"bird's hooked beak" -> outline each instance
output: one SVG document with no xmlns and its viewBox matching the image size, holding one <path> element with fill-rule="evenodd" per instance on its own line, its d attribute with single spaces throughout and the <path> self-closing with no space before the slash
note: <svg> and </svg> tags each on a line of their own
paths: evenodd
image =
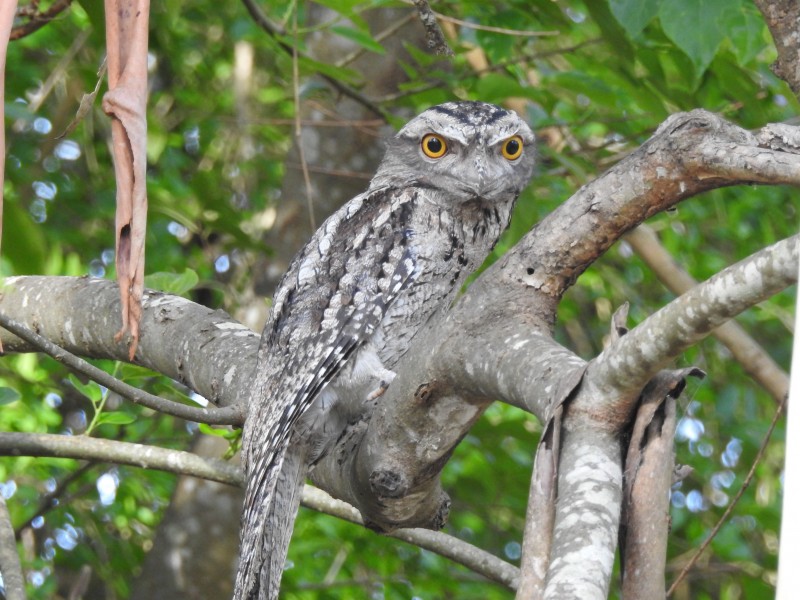
<svg viewBox="0 0 800 600">
<path fill-rule="evenodd" d="M 485 198 L 494 190 L 498 188 L 497 183 L 494 178 L 490 177 L 487 172 L 486 161 L 481 157 L 475 157 L 473 167 L 459 183 L 459 188 L 470 195 L 479 198 Z"/>
</svg>

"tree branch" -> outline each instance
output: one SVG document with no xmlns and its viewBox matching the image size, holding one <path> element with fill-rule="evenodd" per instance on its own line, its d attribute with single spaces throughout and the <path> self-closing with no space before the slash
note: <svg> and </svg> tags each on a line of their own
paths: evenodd
<svg viewBox="0 0 800 600">
<path fill-rule="evenodd" d="M 42 456 L 68 458 L 115 463 L 197 477 L 239 487 L 243 486 L 243 474 L 239 467 L 227 461 L 200 457 L 192 453 L 131 443 L 80 436 L 0 432 L 0 456 Z M 394 532 L 391 536 L 437 553 L 507 587 L 515 588 L 519 573 L 517 568 L 480 549 L 449 535 L 424 530 L 407 529 Z M 303 492 L 303 506 L 358 524 L 364 524 L 357 510 L 343 502 L 334 499 L 321 490 L 306 485 Z M 0 508 L 0 566 L 4 565 L 2 553 L 4 548 L 2 514 L 3 504 Z M 14 533 L 12 528 L 10 537 L 15 557 Z"/>
<path fill-rule="evenodd" d="M 387 535 L 431 551 L 443 556 L 511 589 L 516 589 L 519 576 L 519 569 L 495 556 L 450 535 L 425 529 L 409 528 L 397 530 Z M 314 510 L 364 526 L 360 513 L 350 505 L 334 498 L 318 488 L 306 485 L 303 492 L 303 505 Z"/>
<path fill-rule="evenodd" d="M 128 465 L 136 467 L 155 469 L 178 474 L 193 476 L 231 485 L 242 486 L 244 480 L 240 469 L 231 463 L 216 459 L 202 458 L 192 453 L 140 444 L 116 441 L 84 436 L 73 436 L 8 432 L 0 432 L 0 456 L 25 456 L 71 458 Z"/>
<path fill-rule="evenodd" d="M 594 398 L 613 396 L 617 398 L 635 396 L 661 367 L 707 335 L 717 326 L 796 282 L 800 247 L 800 234 L 772 245 L 725 269 L 683 295 L 649 317 L 623 337 L 613 343 L 591 362 L 587 371 L 587 378 L 602 394 Z M 607 422 L 613 426 L 622 426 L 629 419 L 630 411 L 627 405 L 618 404 L 612 420 L 606 412 Z M 574 416 L 583 410 L 594 415 L 599 408 L 594 399 L 586 405 L 577 398 L 571 406 Z"/>
<path fill-rule="evenodd" d="M 728 321 L 712 331 L 712 335 L 728 348 L 735 359 L 741 364 L 742 368 L 778 402 L 782 402 L 789 390 L 789 376 L 745 330 L 734 321 Z M 626 234 L 625 239 L 632 246 L 639 257 L 648 265 L 667 288 L 677 295 L 681 295 L 696 286 L 698 282 L 677 264 L 660 242 L 654 231 L 645 224 Z"/>
<path fill-rule="evenodd" d="M 2 578 L 6 600 L 25 600 L 25 590 L 24 579 L 17 549 L 15 537 L 5 499 L 0 493 L 0 572 Z"/>
<path fill-rule="evenodd" d="M 38 12 L 38 7 L 35 11 L 21 9 L 17 10 L 21 17 L 25 17 L 30 20 L 11 30 L 10 41 L 18 40 L 31 34 L 43 27 L 55 18 L 62 12 L 69 8 L 73 0 L 56 0 L 45 12 Z"/>
<path fill-rule="evenodd" d="M 787 83 L 796 96 L 800 99 L 800 5 L 794 0 L 755 0 L 756 5 L 763 15 L 776 47 L 778 54 L 778 59 L 772 66 L 773 72 Z"/>
<path fill-rule="evenodd" d="M 54 344 L 42 336 L 0 313 L 0 326 L 16 335 L 65 365 L 72 370 L 87 377 L 135 403 L 159 412 L 192 421 L 218 425 L 242 425 L 244 421 L 244 409 L 240 404 L 222 408 L 202 408 L 189 406 L 160 398 L 125 383 Z"/>
<path fill-rule="evenodd" d="M 297 56 L 308 61 L 309 57 L 280 39 L 287 34 L 284 30 L 270 21 L 254 0 L 241 0 L 256 24 L 275 40 L 279 47 L 290 56 L 297 51 Z M 354 100 L 378 116 L 385 122 L 389 121 L 388 113 L 371 100 L 353 88 L 324 73 L 317 73 L 326 83 L 340 93 Z"/>
<path fill-rule="evenodd" d="M 143 299 L 142 335 L 135 359 L 136 363 L 179 381 L 215 404 L 227 407 L 249 397 L 249 381 L 254 365 L 259 336 L 221 311 L 215 311 L 181 298 L 147 290 Z M 88 278 L 31 276 L 8 278 L 0 288 L 0 312 L 20 322 L 69 352 L 88 357 L 127 361 L 127 346 L 113 339 L 120 326 L 120 311 L 114 283 L 106 280 Z M 0 329 L 0 337 L 6 352 L 29 352 L 38 349 Z"/>
</svg>

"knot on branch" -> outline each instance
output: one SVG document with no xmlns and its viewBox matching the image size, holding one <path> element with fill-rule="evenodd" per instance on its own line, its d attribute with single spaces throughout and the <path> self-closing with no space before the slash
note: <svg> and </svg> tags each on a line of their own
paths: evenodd
<svg viewBox="0 0 800 600">
<path fill-rule="evenodd" d="M 373 472 L 370 476 L 369 480 L 372 491 L 378 496 L 384 498 L 399 498 L 405 495 L 409 488 L 408 483 L 402 473 L 394 470 L 379 469 Z"/>
<path fill-rule="evenodd" d="M 698 134 L 706 137 L 710 132 L 718 138 L 724 138 L 738 144 L 755 145 L 755 136 L 748 131 L 724 119 L 715 113 L 702 109 L 696 109 L 688 112 L 677 113 L 670 116 L 657 128 L 654 137 L 661 135 L 678 136 Z"/>
</svg>

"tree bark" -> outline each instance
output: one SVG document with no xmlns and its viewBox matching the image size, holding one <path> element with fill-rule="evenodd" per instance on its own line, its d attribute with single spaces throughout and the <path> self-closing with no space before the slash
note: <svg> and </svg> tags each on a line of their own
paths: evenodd
<svg viewBox="0 0 800 600">
<path fill-rule="evenodd" d="M 547 423 L 561 406 L 564 410 L 554 531 L 530 530 L 553 538 L 545 597 L 557 597 L 574 592 L 587 599 L 607 593 L 617 534 L 622 493 L 622 449 L 619 434 L 630 419 L 641 389 L 663 364 L 726 319 L 795 281 L 797 264 L 797 237 L 774 245 L 686 295 L 619 340 L 588 365 L 551 339 L 558 299 L 577 277 L 624 233 L 648 217 L 704 190 L 741 183 L 800 184 L 800 155 L 796 127 L 772 126 L 753 134 L 703 110 L 671 116 L 648 142 L 556 209 L 475 282 L 450 312 L 418 338 L 398 367 L 398 375 L 374 411 L 343 435 L 338 446 L 314 469 L 314 480 L 336 497 L 352 502 L 375 528 L 389 530 L 408 526 L 441 527 L 449 502 L 439 483 L 439 474 L 456 445 L 493 399 L 499 399 L 526 409 Z M 183 300 L 148 294 L 138 361 L 176 378 L 222 405 L 242 397 L 255 352 L 256 336 L 222 314 L 202 310 Z M 0 309 L 81 354 L 125 359 L 125 347 L 112 343 L 118 311 L 109 298 L 114 286 L 85 279 L 15 278 L 0 299 Z M 30 350 L 15 339 L 1 336 L 8 350 Z M 575 559 L 589 552 L 592 558 L 576 573 Z M 650 340 L 657 324 L 662 333 L 654 344 Z M 44 306 L 42 299 L 55 297 L 60 302 Z"/>
</svg>

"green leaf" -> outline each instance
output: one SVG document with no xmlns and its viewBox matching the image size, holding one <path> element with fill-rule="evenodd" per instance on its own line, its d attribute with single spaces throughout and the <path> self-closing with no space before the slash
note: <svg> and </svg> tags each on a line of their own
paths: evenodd
<svg viewBox="0 0 800 600">
<path fill-rule="evenodd" d="M 658 13 L 659 7 L 661 0 L 610 0 L 609 4 L 611 11 L 614 16 L 630 37 L 635 39 L 642 32 L 645 27 Z"/>
<path fill-rule="evenodd" d="M 197 284 L 199 280 L 197 273 L 191 269 L 185 269 L 182 274 L 163 272 L 153 273 L 145 277 L 145 286 L 149 288 L 177 295 L 183 295 L 194 288 Z"/>
<path fill-rule="evenodd" d="M 132 415 L 120 412 L 104 412 L 97 418 L 96 425 L 106 424 L 119 425 L 127 425 L 136 421 L 136 418 Z"/>
<path fill-rule="evenodd" d="M 68 379 L 76 390 L 96 404 L 102 399 L 102 392 L 99 385 L 93 381 L 90 381 L 84 384 L 73 374 L 69 374 Z"/>
<path fill-rule="evenodd" d="M 204 434 L 219 437 L 225 438 L 229 438 L 231 433 L 231 429 L 214 427 L 204 423 L 199 423 L 199 431 Z"/>
<path fill-rule="evenodd" d="M 753 61 L 764 48 L 765 43 L 763 18 L 754 5 L 742 4 L 739 8 L 728 12 L 727 17 L 722 25 L 730 41 L 730 45 L 738 61 L 744 66 Z"/>
<path fill-rule="evenodd" d="M 369 34 L 359 30 L 342 26 L 332 26 L 331 30 L 341 36 L 347 38 L 368 50 L 380 54 L 385 54 L 385 50 L 383 46 L 374 40 Z"/>
<path fill-rule="evenodd" d="M 21 398 L 20 394 L 17 390 L 7 387 L 0 387 L 0 405 L 6 405 L 15 402 Z"/>
<path fill-rule="evenodd" d="M 612 14 L 607 4 L 603 2 L 588 2 L 586 6 L 587 11 L 600 29 L 602 35 L 605 40 L 614 51 L 623 64 L 632 61 L 635 54 L 633 46 L 628 40 L 623 29 L 619 24 L 617 20 Z"/>
<path fill-rule="evenodd" d="M 727 12 L 736 7 L 738 3 L 732 5 L 731 0 L 673 0 L 660 6 L 659 15 L 664 32 L 691 60 L 695 69 L 695 77 L 699 78 L 711 62 L 725 36 L 725 30 L 719 25 L 725 20 Z"/>
</svg>

